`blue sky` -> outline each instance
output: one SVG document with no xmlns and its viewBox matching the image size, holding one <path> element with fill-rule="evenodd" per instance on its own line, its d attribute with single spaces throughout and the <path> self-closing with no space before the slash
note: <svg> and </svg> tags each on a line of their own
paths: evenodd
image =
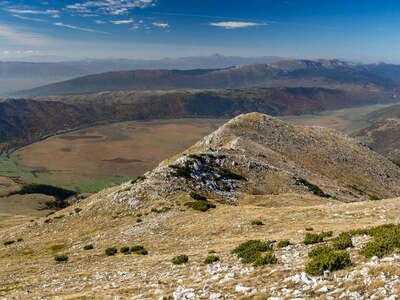
<svg viewBox="0 0 400 300">
<path fill-rule="evenodd" d="M 155 58 L 204 55 L 216 53 L 227 55 L 254 56 L 274 55 L 298 58 L 336 58 L 367 62 L 382 61 L 400 63 L 400 36 L 397 31 L 400 26 L 400 1 L 349 0 L 190 0 L 0 0 L 0 58 L 34 55 L 55 55 L 73 57 L 99 57 Z"/>
</svg>

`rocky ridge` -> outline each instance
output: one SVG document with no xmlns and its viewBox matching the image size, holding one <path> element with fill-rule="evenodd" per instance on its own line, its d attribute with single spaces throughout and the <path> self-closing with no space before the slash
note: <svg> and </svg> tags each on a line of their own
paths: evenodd
<svg viewBox="0 0 400 300">
<path fill-rule="evenodd" d="M 333 130 L 320 127 L 308 127 L 294 126 L 267 115 L 253 113 L 236 117 L 183 153 L 163 162 L 154 170 L 145 174 L 142 182 L 125 185 L 113 195 L 113 199 L 139 205 L 143 201 L 153 202 L 160 201 L 183 192 L 200 191 L 223 202 L 235 203 L 246 197 L 246 194 L 260 195 L 294 193 L 309 193 L 344 201 L 352 201 L 367 200 L 372 196 L 383 198 L 393 197 L 399 195 L 399 168 L 389 161 L 359 144 L 352 139 Z"/>
<path fill-rule="evenodd" d="M 354 137 L 373 150 L 383 155 L 396 162 L 400 160 L 400 144 L 399 140 L 400 134 L 400 119 L 396 118 L 389 118 L 382 120 L 378 121 L 370 126 L 359 131 L 354 133 Z"/>
<path fill-rule="evenodd" d="M 0 240 L 14 242 L 0 247 L 0 262 L 3 267 L 0 277 L 0 294 L 8 299 L 54 299 L 78 299 L 83 297 L 97 299 L 375 299 L 396 299 L 400 286 L 398 267 L 399 255 L 395 252 L 381 258 L 373 257 L 369 259 L 360 255 L 360 250 L 371 238 L 362 234 L 352 237 L 353 247 L 349 251 L 353 265 L 335 273 L 325 272 L 323 276 L 309 276 L 304 271 L 308 252 L 315 246 L 303 244 L 304 235 L 311 230 L 317 232 L 332 231 L 334 236 L 349 230 L 399 222 L 399 199 L 369 201 L 371 194 L 379 198 L 398 196 L 400 168 L 346 136 L 325 128 L 293 126 L 267 115 L 252 113 L 235 118 L 184 152 L 161 163 L 157 168 L 134 181 L 98 193 L 50 216 L 19 226 L 0 231 Z M 231 251 L 241 243 L 257 239 L 274 241 L 288 239 L 292 244 L 279 249 L 273 241 L 273 252 L 278 260 L 277 264 L 255 267 L 250 264 L 243 264 Z M 143 244 L 150 251 L 147 256 L 118 254 L 114 256 L 104 256 L 104 250 L 109 247 L 133 246 Z M 207 211 L 196 211 L 186 204 L 199 196 L 216 206 Z M 190 262 L 182 265 L 173 265 L 170 260 L 178 254 L 187 254 Z M 220 257 L 220 261 L 207 265 L 203 261 L 210 252 Z M 58 254 L 68 254 L 68 262 L 56 263 L 53 256 Z M 252 225 L 252 220 L 261 220 L 265 225 Z M 95 249 L 88 251 L 82 248 L 90 243 Z"/>
</svg>

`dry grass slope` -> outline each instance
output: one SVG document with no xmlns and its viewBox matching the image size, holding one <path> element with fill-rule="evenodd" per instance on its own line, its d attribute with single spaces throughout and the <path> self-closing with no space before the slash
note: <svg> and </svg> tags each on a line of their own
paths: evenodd
<svg viewBox="0 0 400 300">
<path fill-rule="evenodd" d="M 173 295 L 174 299 L 266 299 L 273 296 L 292 298 L 324 299 L 328 294 L 333 297 L 350 297 L 355 293 L 372 296 L 382 287 L 388 295 L 396 295 L 395 287 L 399 288 L 399 272 L 389 264 L 391 260 L 372 262 L 360 256 L 359 250 L 368 237 L 355 237 L 355 247 L 349 250 L 353 265 L 336 273 L 333 278 L 309 277 L 303 273 L 308 260 L 307 252 L 314 247 L 301 244 L 307 228 L 313 228 L 314 232 L 333 231 L 334 236 L 344 231 L 399 221 L 399 200 L 366 201 L 371 193 L 381 198 L 399 196 L 400 169 L 385 158 L 358 144 L 354 140 L 334 131 L 322 128 L 293 126 L 266 115 L 254 113 L 237 117 L 181 154 L 165 161 L 143 178 L 103 191 L 52 215 L 20 226 L 0 231 L 0 242 L 16 241 L 8 246 L 0 246 L 0 295 L 50 299 L 112 299 L 116 296 L 127 299 L 162 299 Z M 256 268 L 241 263 L 231 251 L 241 243 L 251 240 L 278 240 L 289 239 L 294 245 L 272 250 L 279 263 Z M 143 244 L 149 255 L 126 254 L 105 255 L 105 249 L 112 247 L 131 247 Z M 205 212 L 197 211 L 185 205 L 194 198 L 217 206 Z M 183 254 L 189 257 L 187 264 L 173 265 L 172 258 Z M 219 262 L 209 265 L 202 263 L 211 253 L 219 257 Z M 387 280 L 375 280 L 373 285 L 364 282 L 365 277 L 372 280 L 382 273 Z M 68 255 L 68 262 L 54 262 L 54 255 Z M 262 221 L 264 226 L 250 225 L 254 219 Z M 83 250 L 85 245 L 93 245 L 93 250 Z"/>
</svg>

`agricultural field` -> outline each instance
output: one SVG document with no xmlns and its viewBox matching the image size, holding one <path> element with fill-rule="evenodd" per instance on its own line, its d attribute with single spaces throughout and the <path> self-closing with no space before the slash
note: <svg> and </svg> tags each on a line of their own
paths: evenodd
<svg viewBox="0 0 400 300">
<path fill-rule="evenodd" d="M 9 157 L 0 157 L 0 176 L 16 177 L 28 182 L 42 183 L 60 186 L 82 192 L 96 192 L 104 188 L 115 185 L 142 175 L 147 171 L 152 169 L 164 159 L 182 151 L 204 136 L 210 133 L 227 120 L 221 119 L 182 119 L 178 120 L 139 122 L 133 121 L 93 127 L 53 137 L 43 141 L 32 144 L 15 152 Z"/>
</svg>

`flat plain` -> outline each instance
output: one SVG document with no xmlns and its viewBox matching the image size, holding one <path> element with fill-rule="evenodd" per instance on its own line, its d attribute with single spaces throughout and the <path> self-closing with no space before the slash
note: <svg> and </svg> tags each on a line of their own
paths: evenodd
<svg viewBox="0 0 400 300">
<path fill-rule="evenodd" d="M 83 192 L 96 192 L 104 188 L 118 184 L 141 175 L 157 166 L 159 162 L 175 154 L 180 152 L 217 128 L 227 120 L 224 119 L 188 119 L 137 121 L 123 122 L 93 127 L 59 135 L 27 146 L 15 152 L 9 158 L 1 157 L 0 162 L 0 176 L 20 177 L 23 181 L 57 185 Z M 317 114 L 280 117 L 285 120 L 296 125 L 317 126 L 327 127 L 349 133 L 371 124 L 362 118 L 365 114 L 381 108 L 387 105 L 373 105 L 369 106 L 321 112 Z"/>
<path fill-rule="evenodd" d="M 139 122 L 133 121 L 93 127 L 53 137 L 37 143 L 32 144 L 19 150 L 12 155 L 12 159 L 15 163 L 14 167 L 23 169 L 22 176 L 23 180 L 64 186 L 85 192 L 94 192 L 110 184 L 116 184 L 141 175 L 157 166 L 159 162 L 183 150 L 214 130 L 226 120 L 222 119 L 181 119 L 177 120 Z"/>
</svg>

